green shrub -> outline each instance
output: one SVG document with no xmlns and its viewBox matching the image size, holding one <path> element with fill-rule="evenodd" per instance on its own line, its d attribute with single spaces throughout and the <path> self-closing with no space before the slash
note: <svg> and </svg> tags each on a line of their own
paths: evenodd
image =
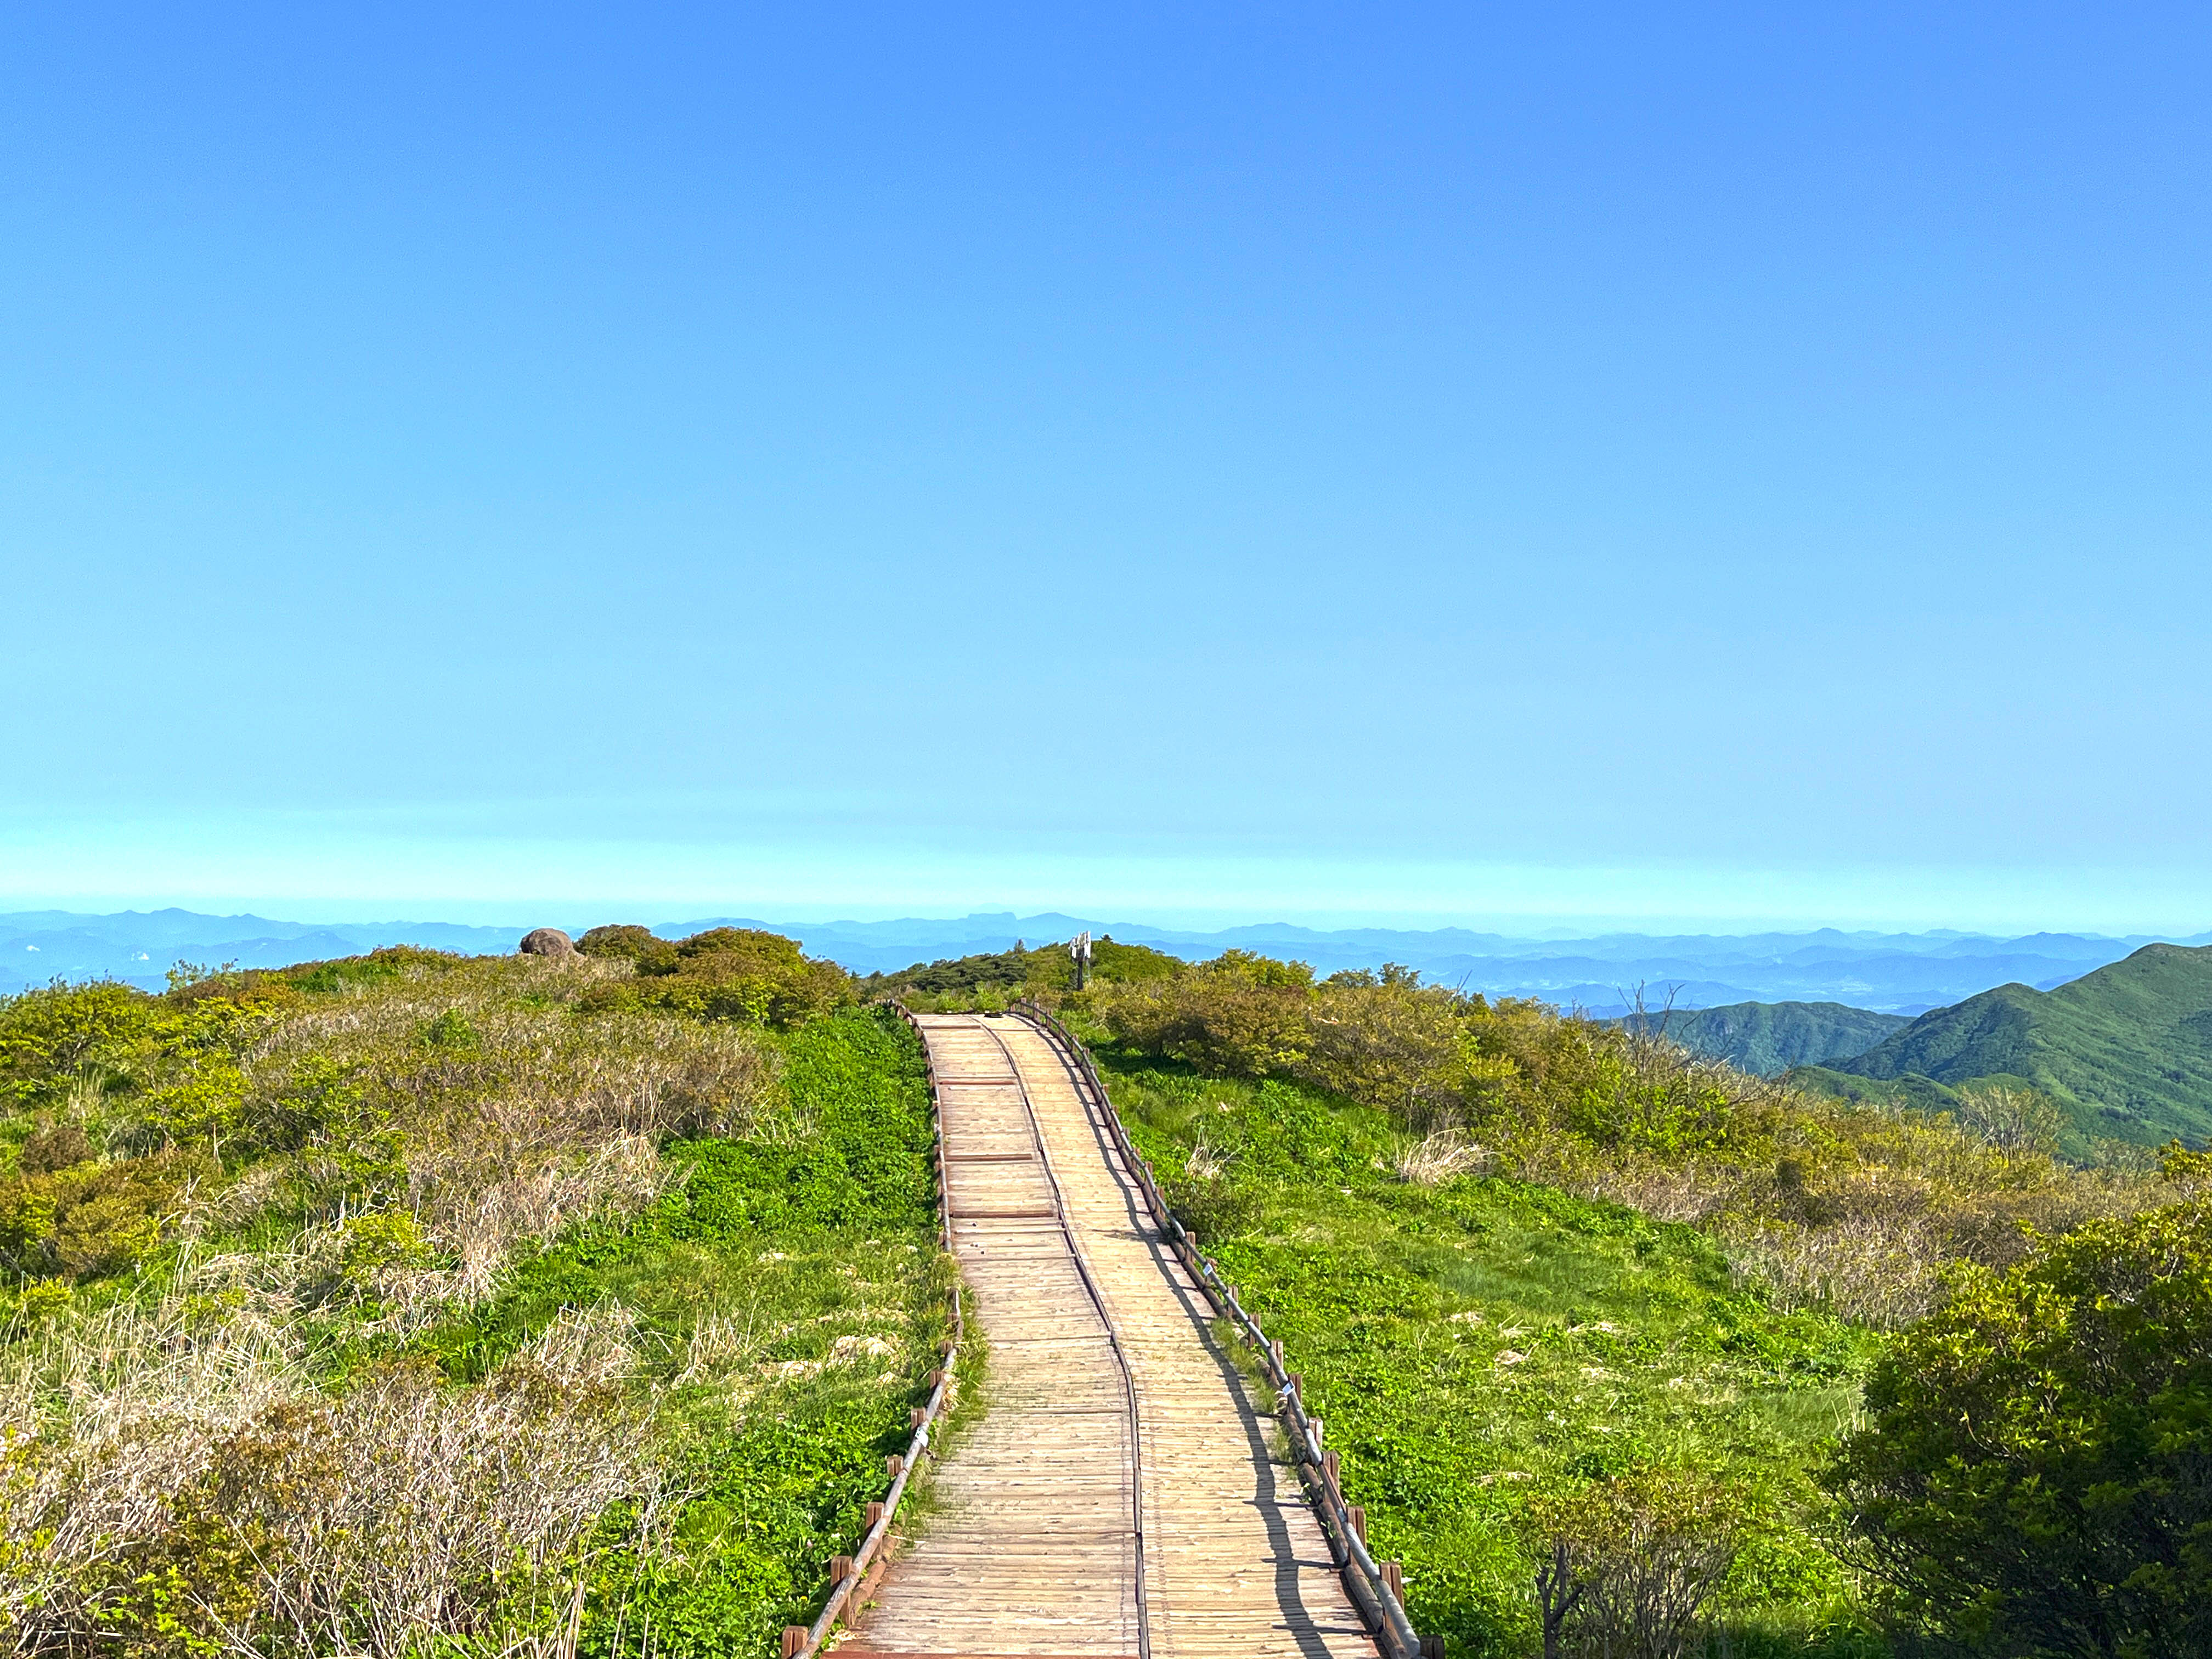
<svg viewBox="0 0 2212 1659">
<path fill-rule="evenodd" d="M 97 1152 L 80 1125 L 67 1122 L 40 1129 L 27 1139 L 19 1153 L 18 1168 L 25 1174 L 48 1174 L 94 1160 Z"/>
<path fill-rule="evenodd" d="M 634 925 L 609 925 L 591 928 L 576 941 L 576 949 L 583 955 L 607 959 L 630 960 L 640 974 L 659 974 L 674 971 L 678 960 L 675 943 L 659 938 L 645 927 Z"/>
<path fill-rule="evenodd" d="M 2107 1655 L 2163 1659 L 2212 1653 L 2212 1205 L 2199 1199 L 2129 1219 L 2094 1222 L 2004 1273 L 1967 1270 L 1948 1304 L 1903 1336 L 1869 1379 L 1865 1425 L 1845 1441 L 1826 1480 L 1845 1507 L 1864 1566 L 1888 1587 L 1898 1620 L 1942 1647 L 1991 1655 Z"/>
<path fill-rule="evenodd" d="M 427 1048 L 457 1053 L 473 1052 L 482 1046 L 480 1036 L 468 1018 L 458 1009 L 447 1009 L 426 1024 L 422 1032 L 422 1042 Z"/>
<path fill-rule="evenodd" d="M 1139 1051 L 1182 1061 L 1209 1075 L 1254 1078 L 1291 1074 L 1310 1048 L 1311 975 L 1299 964 L 1282 964 L 1233 950 L 1172 978 L 1155 977 L 1117 990 L 1104 987 L 1096 1006 L 1114 1036 Z"/>
<path fill-rule="evenodd" d="M 87 1164 L 51 1173 L 22 1175 L 0 1185 L 0 1261 L 18 1273 L 36 1278 L 61 1273 L 85 1279 L 123 1271 L 142 1258 L 156 1245 L 176 1196 L 189 1182 L 214 1173 L 211 1164 L 188 1153 L 169 1152 L 112 1164 Z"/>
<path fill-rule="evenodd" d="M 343 1272 L 357 1283 L 366 1283 L 377 1273 L 395 1267 L 420 1267 L 428 1266 L 433 1256 L 411 1212 L 400 1209 L 369 1212 L 352 1218 L 345 1225 L 339 1263 Z"/>
<path fill-rule="evenodd" d="M 1210 1243 L 1245 1232 L 1259 1221 L 1264 1211 L 1263 1195 L 1223 1172 L 1200 1176 L 1184 1172 L 1159 1178 L 1163 1194 L 1177 1219 Z"/>
<path fill-rule="evenodd" d="M 605 933 L 622 936 L 597 941 L 594 952 L 604 957 L 629 957 L 637 963 L 636 977 L 594 984 L 579 997 L 577 1007 L 585 1013 L 623 1009 L 659 1008 L 702 1019 L 792 1029 L 854 1000 L 854 980 L 834 963 L 805 958 L 794 940 L 764 931 L 723 927 L 707 930 L 661 949 L 664 942 L 639 940 L 640 928 L 593 929 L 586 939 Z"/>
<path fill-rule="evenodd" d="M 206 1141 L 211 1154 L 219 1154 L 222 1144 L 243 1128 L 250 1085 L 241 1068 L 229 1056 L 218 1054 L 200 1059 L 173 1080 L 148 1091 L 140 1110 L 142 1120 L 169 1146 Z"/>
<path fill-rule="evenodd" d="M 1536 1565 L 1534 1577 L 1546 1659 L 1583 1654 L 1593 1658 L 1676 1659 L 1706 1648 L 1707 1609 L 1735 1562 L 1746 1517 L 1741 1492 L 1706 1475 L 1663 1468 L 1641 1468 L 1583 1484 L 1559 1486 L 1537 1492 L 1522 1515 Z"/>
<path fill-rule="evenodd" d="M 1144 945 L 1115 942 L 1110 936 L 1101 936 L 1093 945 L 1093 972 L 1099 980 L 1127 983 L 1176 976 L 1188 965 L 1182 959 Z"/>
<path fill-rule="evenodd" d="M 0 1101 L 24 1106 L 46 1103 L 65 1091 L 70 1078 L 88 1073 L 128 1073 L 139 1060 L 161 1009 L 158 998 L 112 981 L 73 987 L 57 984 L 0 1000 Z"/>
</svg>

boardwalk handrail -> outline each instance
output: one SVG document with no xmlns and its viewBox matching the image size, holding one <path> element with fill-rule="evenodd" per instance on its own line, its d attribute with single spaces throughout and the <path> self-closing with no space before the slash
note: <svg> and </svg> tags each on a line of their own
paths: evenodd
<svg viewBox="0 0 2212 1659">
<path fill-rule="evenodd" d="M 786 1626 L 781 1642 L 781 1659 L 813 1659 L 886 1547 L 890 1528 L 912 1475 L 929 1452 L 933 1430 L 945 1406 L 965 1334 L 960 1280 L 955 1275 L 951 1297 L 952 1334 L 926 1406 L 916 1413 L 906 1455 L 889 1459 L 891 1486 L 852 1558 L 834 1558 L 842 1571 L 823 1607 L 811 1626 Z M 922 1043 L 926 1078 L 930 1091 L 943 1244 L 948 1256 L 954 1249 L 934 1066 L 926 1041 Z M 920 1038 L 921 1030 L 912 1012 L 894 999 L 887 1004 Z"/>
<path fill-rule="evenodd" d="M 1060 1047 L 1082 1085 L 1090 1091 L 1128 1170 L 1135 1176 L 1152 1212 L 1189 1270 L 1208 1288 L 1209 1297 L 1255 1349 L 1277 1395 L 1284 1423 L 1323 1519 L 1350 1595 L 1373 1625 L 1389 1659 L 1422 1659 L 1442 1650 L 1416 1634 L 1404 1609 L 1396 1563 L 1378 1564 L 1366 1547 L 1363 1515 L 1346 1500 L 1337 1474 L 1337 1457 L 1323 1449 L 1323 1422 L 1305 1411 L 1300 1376 L 1289 1370 L 1279 1343 L 1271 1341 L 1210 1258 L 1202 1254 L 1198 1236 L 1175 1218 L 1149 1164 L 1137 1150 L 1109 1096 L 1086 1048 L 1054 1015 L 1030 999 L 1022 997 L 1008 1009 L 1042 1030 Z"/>
</svg>

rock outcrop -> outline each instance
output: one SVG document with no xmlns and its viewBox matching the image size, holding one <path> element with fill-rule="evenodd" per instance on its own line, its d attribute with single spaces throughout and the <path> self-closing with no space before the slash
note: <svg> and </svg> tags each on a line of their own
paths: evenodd
<svg viewBox="0 0 2212 1659">
<path fill-rule="evenodd" d="M 574 941 L 566 933 L 555 928 L 541 927 L 530 932 L 520 940 L 520 953 L 556 958 L 572 957 L 576 955 Z"/>
</svg>

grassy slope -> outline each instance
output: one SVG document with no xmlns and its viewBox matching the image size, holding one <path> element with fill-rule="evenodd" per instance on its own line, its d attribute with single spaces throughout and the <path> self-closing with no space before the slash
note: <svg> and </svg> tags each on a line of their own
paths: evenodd
<svg viewBox="0 0 2212 1659">
<path fill-rule="evenodd" d="M 1888 1083 L 1924 1079 L 1950 1089 L 1984 1078 L 2024 1080 L 2057 1098 L 2083 1134 L 2154 1145 L 2178 1136 L 2199 1143 L 2212 1136 L 2212 948 L 2154 945 L 2051 992 L 2039 993 L 2020 984 L 2002 987 L 1922 1017 L 1863 1055 L 1828 1068 L 1844 1075 Z"/>
<path fill-rule="evenodd" d="M 784 1624 L 808 1622 L 827 1590 L 827 1559 L 859 1541 L 862 1507 L 887 1491 L 884 1457 L 906 1446 L 908 1407 L 923 1401 L 944 1326 L 945 1291 L 927 1155 L 933 1133 L 918 1046 L 903 1026 L 877 1014 L 845 1013 L 787 1037 L 785 1079 L 794 1116 L 817 1131 L 795 1146 L 697 1140 L 671 1149 L 690 1172 L 684 1185 L 632 1224 L 589 1231 L 520 1266 L 500 1296 L 474 1319 L 431 1338 L 459 1374 L 471 1374 L 567 1307 L 617 1304 L 636 1315 L 647 1349 L 668 1353 L 662 1376 L 675 1386 L 661 1420 L 680 1480 L 690 1494 L 675 1516 L 677 1556 L 647 1558 L 626 1548 L 602 1564 L 592 1587 L 584 1650 L 601 1654 L 640 1648 L 664 1656 L 769 1654 Z M 740 1330 L 754 1376 L 733 1386 L 726 1376 L 684 1384 L 676 1374 L 703 1325 Z"/>
<path fill-rule="evenodd" d="M 599 1208 L 542 1242 L 523 1239 L 479 1297 L 445 1296 L 443 1317 L 398 1319 L 389 1292 L 341 1293 L 296 1266 L 332 1229 L 285 1208 L 285 1158 L 248 1152 L 202 1186 L 204 1211 L 242 1218 L 156 1248 L 133 1268 L 81 1277 L 61 1314 L 9 1327 L 8 1419 L 37 1423 L 54 1401 L 46 1352 L 67 1355 L 76 1328 L 144 1328 L 157 1344 L 184 1327 L 211 1352 L 240 1325 L 239 1348 L 280 1351 L 292 1398 L 337 1401 L 428 1360 L 448 1396 L 496 1398 L 526 1377 L 564 1323 L 611 1334 L 621 1355 L 616 1382 L 641 1430 L 629 1461 L 665 1471 L 673 1503 L 647 1531 L 624 1503 L 605 1514 L 583 1553 L 492 1583 L 470 1583 L 451 1617 L 498 1643 L 543 1633 L 568 1614 L 568 1583 L 586 1584 L 585 1650 L 677 1655 L 768 1655 L 782 1625 L 807 1620 L 827 1589 L 827 1559 L 858 1542 L 861 1507 L 886 1491 L 884 1456 L 906 1444 L 908 1407 L 923 1400 L 944 1329 L 950 1267 L 939 1249 L 928 1152 L 933 1134 L 920 1046 L 902 1024 L 878 1011 L 847 1010 L 791 1032 L 731 1036 L 770 1050 L 781 1073 L 770 1109 L 750 1116 L 732 1138 L 678 1139 L 659 1149 L 677 1179 L 641 1211 Z M 696 1025 L 572 1012 L 580 975 L 511 959 L 412 966 L 353 963 L 301 969 L 264 1048 L 272 1077 L 329 1053 L 392 1079 L 393 1097 L 428 1103 L 405 1134 L 409 1164 L 445 1168 L 441 1121 L 467 1127 L 510 1097 L 532 1113 L 579 1112 L 577 1090 L 608 1085 L 591 1067 L 623 1044 L 672 1053 Z M 156 1621 L 119 1638 L 146 1655 L 191 1650 L 200 1637 Z M 10 1159 L 47 1107 L 0 1123 L 0 1146 Z M 459 1052 L 435 1046 L 448 1016 L 471 1036 Z M 118 1124 L 137 1108 L 127 1088 L 102 1109 Z M 120 1398 L 144 1384 L 126 1370 L 113 1379 Z M 201 1455 L 205 1443 L 185 1432 L 179 1455 Z M 589 1158 L 589 1135 L 555 1163 Z"/>
<path fill-rule="evenodd" d="M 1737 1287 L 1711 1243 L 1690 1230 L 1510 1180 L 1462 1178 L 1432 1188 L 1402 1182 L 1389 1167 L 1399 1141 L 1379 1115 L 1283 1085 L 1223 1083 L 1101 1052 L 1109 1087 L 1137 1138 L 1164 1172 L 1177 1170 L 1198 1140 L 1229 1161 L 1231 1200 L 1194 1224 L 1212 1228 L 1209 1247 L 1301 1370 L 1381 1556 L 1403 1558 L 1416 1626 L 1451 1636 L 1456 1654 L 1517 1655 L 1532 1650 L 1534 1614 L 1516 1519 L 1532 1492 L 1656 1462 L 1716 1472 L 1754 1496 L 1762 1520 L 1728 1589 L 1735 1653 L 1855 1652 L 1844 1572 L 1812 1531 L 1817 1504 L 1806 1473 L 1856 1407 L 1859 1377 L 1877 1345 L 1871 1334 L 1816 1315 L 1781 1316 Z"/>
<path fill-rule="evenodd" d="M 1756 1075 L 1775 1076 L 1798 1066 L 1826 1064 L 1861 1055 L 1911 1022 L 1906 1018 L 1828 1002 L 1751 1003 L 1671 1012 L 1664 1020 L 1664 1034 L 1698 1054 L 1725 1060 Z"/>
</svg>

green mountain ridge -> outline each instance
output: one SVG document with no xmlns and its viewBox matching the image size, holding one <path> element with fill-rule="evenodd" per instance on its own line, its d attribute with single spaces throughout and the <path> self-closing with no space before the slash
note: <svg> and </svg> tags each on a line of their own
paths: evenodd
<svg viewBox="0 0 2212 1659">
<path fill-rule="evenodd" d="M 1825 1065 L 1860 1056 L 1912 1021 L 1910 1016 L 1879 1012 L 1835 1002 L 1749 1002 L 1675 1012 L 1654 1023 L 1665 1035 L 1698 1054 L 1723 1060 L 1761 1076 L 1775 1076 L 1797 1066 Z"/>
<path fill-rule="evenodd" d="M 2011 983 L 1922 1016 L 1856 1058 L 1802 1068 L 1796 1076 L 1834 1092 L 1900 1096 L 1921 1104 L 1942 1105 L 1961 1085 L 1983 1081 L 2024 1082 L 2047 1093 L 2064 1107 L 2079 1134 L 2152 1145 L 2178 1138 L 2199 1146 L 2212 1139 L 2212 948 L 2154 944 L 2050 992 Z M 1853 1079 L 1889 1086 L 1867 1091 Z"/>
</svg>

